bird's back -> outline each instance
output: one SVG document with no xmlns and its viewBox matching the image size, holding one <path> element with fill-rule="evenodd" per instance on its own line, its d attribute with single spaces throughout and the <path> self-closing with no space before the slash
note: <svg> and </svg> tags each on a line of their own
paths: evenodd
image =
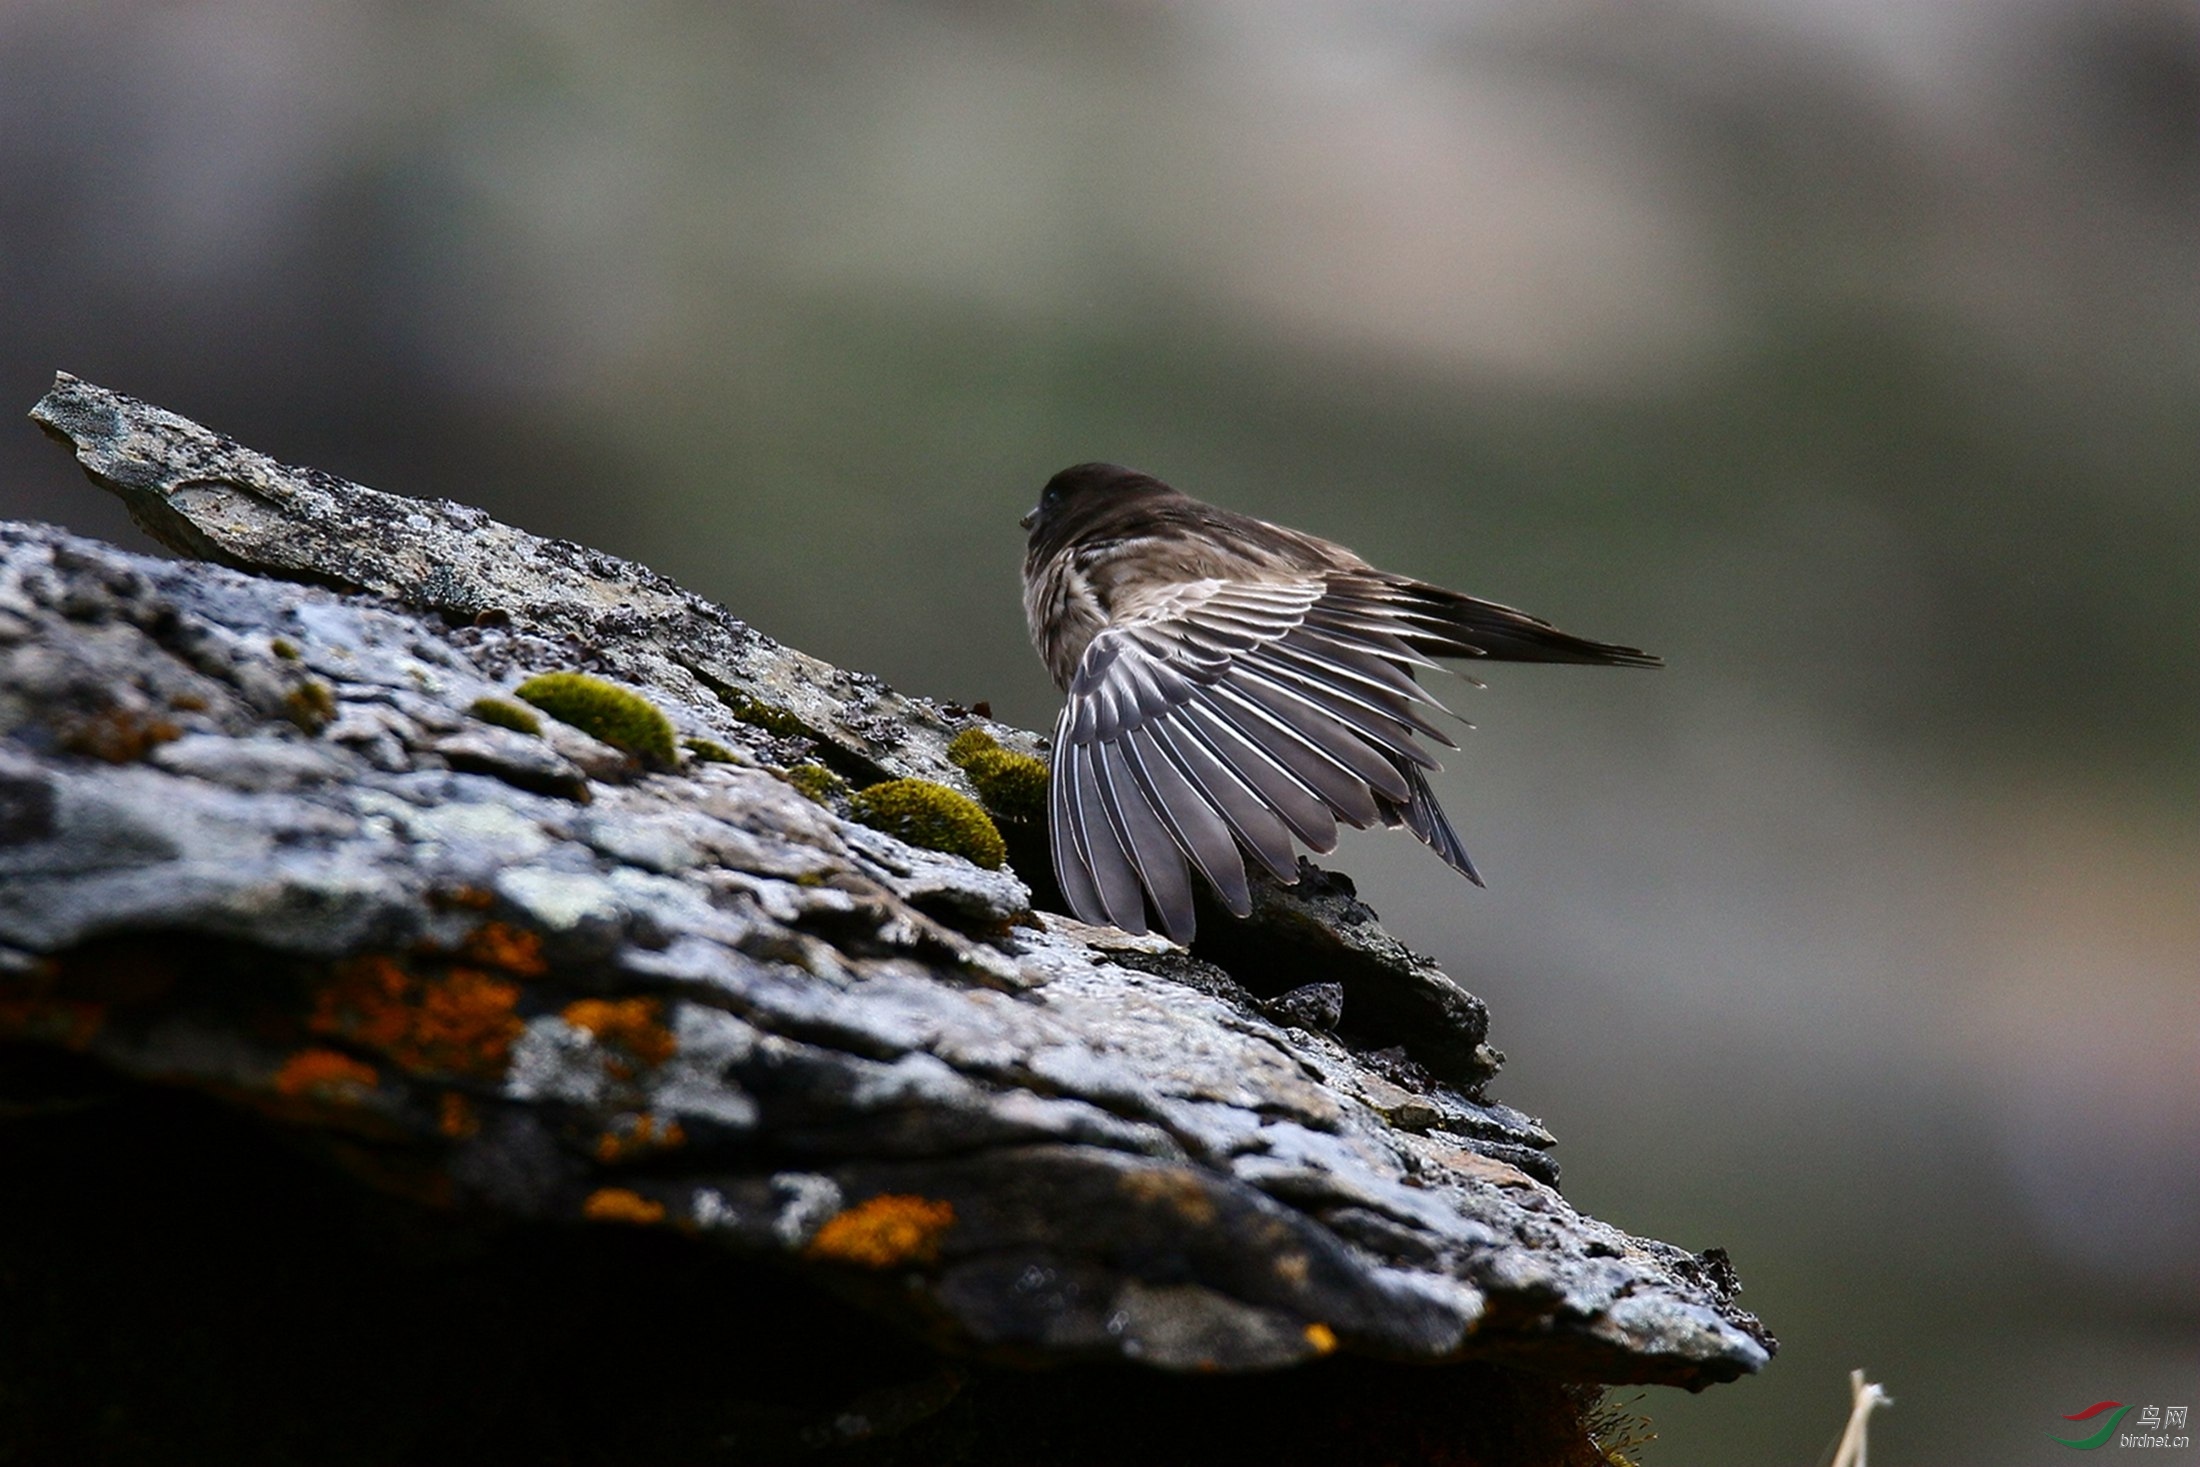
<svg viewBox="0 0 2200 1467">
<path fill-rule="evenodd" d="M 1032 638 L 1058 688 L 1066 688 L 1087 645 L 1103 627 L 1162 614 L 1186 586 L 1204 582 L 1302 582 L 1310 576 L 1369 568 L 1358 556 L 1326 541 L 1171 491 L 1124 497 L 1096 505 L 1065 527 L 1065 534 L 1034 540 L 1026 559 L 1025 607 Z"/>
</svg>

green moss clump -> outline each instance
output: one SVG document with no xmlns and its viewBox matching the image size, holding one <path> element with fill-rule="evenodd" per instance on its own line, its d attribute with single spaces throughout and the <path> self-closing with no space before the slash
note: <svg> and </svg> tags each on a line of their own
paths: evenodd
<svg viewBox="0 0 2200 1467">
<path fill-rule="evenodd" d="M 1041 822 L 1045 817 L 1050 768 L 1044 761 L 1032 756 L 998 748 L 978 752 L 963 767 L 987 807 L 999 817 L 1022 822 Z"/>
<path fill-rule="evenodd" d="M 317 735 L 335 718 L 337 707 L 333 692 L 325 682 L 309 679 L 294 686 L 285 693 L 283 700 L 286 714 L 295 725 L 308 734 Z"/>
<path fill-rule="evenodd" d="M 678 764 L 673 726 L 663 713 L 642 696 L 598 678 L 573 672 L 555 672 L 532 677 L 514 690 L 516 696 L 555 719 L 576 728 L 655 767 L 668 769 Z"/>
<path fill-rule="evenodd" d="M 288 661 L 298 661 L 301 656 L 300 650 L 295 643 L 284 637 L 276 637 L 270 643 L 270 651 L 275 657 Z"/>
<path fill-rule="evenodd" d="M 1002 748 L 996 739 L 983 728 L 971 727 L 955 735 L 945 750 L 949 761 L 964 769 L 988 809 L 1001 818 L 1024 822 L 1044 820 L 1049 769 L 1042 760 Z"/>
<path fill-rule="evenodd" d="M 811 732 L 791 711 L 730 690 L 721 691 L 721 698 L 736 719 L 779 737 L 809 737 Z"/>
<path fill-rule="evenodd" d="M 923 779 L 896 779 L 860 790 L 851 797 L 850 806 L 855 817 L 908 843 L 961 856 L 986 869 L 998 869 L 1006 858 L 1006 846 L 997 828 L 978 803 L 952 789 Z"/>
<path fill-rule="evenodd" d="M 540 721 L 533 711 L 522 705 L 503 698 L 483 697 L 474 701 L 468 708 L 469 714 L 478 720 L 525 734 L 540 736 Z"/>
<path fill-rule="evenodd" d="M 1000 749 L 998 742 L 986 729 L 974 726 L 965 729 L 955 735 L 948 744 L 945 751 L 947 759 L 958 767 L 966 767 L 973 758 L 984 752 Z"/>
<path fill-rule="evenodd" d="M 826 805 L 834 796 L 846 791 L 847 781 L 820 764 L 806 763 L 783 772 L 780 777 L 813 802 Z"/>
<path fill-rule="evenodd" d="M 701 762 L 709 762 L 733 764 L 740 762 L 733 753 L 722 745 L 707 739 L 689 737 L 681 740 L 681 746 L 695 759 Z"/>
</svg>

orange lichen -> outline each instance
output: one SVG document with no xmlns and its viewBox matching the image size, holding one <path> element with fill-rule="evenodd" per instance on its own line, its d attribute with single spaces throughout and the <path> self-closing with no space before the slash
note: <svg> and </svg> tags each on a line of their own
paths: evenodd
<svg viewBox="0 0 2200 1467">
<path fill-rule="evenodd" d="M 332 1103 L 357 1103 L 374 1090 L 380 1077 L 374 1067 L 332 1050 L 315 1048 L 300 1051 L 289 1058 L 274 1077 L 273 1086 L 279 1094 L 292 1098 L 305 1098 Z"/>
<path fill-rule="evenodd" d="M 475 969 L 455 968 L 446 978 L 425 982 L 414 1036 L 422 1059 L 439 1068 L 488 1068 L 501 1073 L 509 1047 L 524 1027 L 515 1010 L 519 996 L 518 985 Z"/>
<path fill-rule="evenodd" d="M 402 1068 L 492 1076 L 501 1073 L 511 1044 L 524 1027 L 515 1010 L 519 996 L 518 985 L 473 968 L 454 968 L 440 977 L 419 977 L 388 955 L 366 955 L 341 964 L 333 982 L 320 993 L 308 1027 L 315 1033 L 339 1037 L 382 1052 Z"/>
<path fill-rule="evenodd" d="M 447 1138 L 459 1141 L 468 1138 L 479 1132 L 480 1123 L 475 1107 L 465 1095 L 453 1091 L 443 1093 L 439 1100 L 438 1130 Z"/>
<path fill-rule="evenodd" d="M 1324 1323 L 1314 1322 L 1304 1326 L 1303 1336 L 1317 1355 L 1327 1356 L 1336 1350 L 1338 1343 L 1334 1330 Z"/>
<path fill-rule="evenodd" d="M 485 910 L 494 905 L 496 898 L 494 892 L 484 888 L 461 884 L 436 889 L 430 895 L 429 900 L 433 905 L 446 909 Z"/>
<path fill-rule="evenodd" d="M 316 1033 L 344 1036 L 378 1049 L 390 1050 L 405 1040 L 410 1028 L 408 1001 L 416 982 L 394 959 L 382 954 L 366 954 L 346 961 L 338 967 L 333 982 L 319 993 L 308 1027 Z"/>
<path fill-rule="evenodd" d="M 616 1058 L 608 1066 L 614 1075 L 625 1078 L 632 1074 L 634 1065 L 653 1067 L 672 1057 L 677 1047 L 673 1034 L 661 1023 L 661 1003 L 652 997 L 615 1000 L 585 999 L 569 1004 L 560 1015 L 569 1025 L 588 1032 L 606 1047 L 620 1051 L 632 1064 Z"/>
<path fill-rule="evenodd" d="M 1165 1168 L 1126 1171 L 1117 1182 L 1123 1193 L 1142 1203 L 1169 1207 L 1183 1220 L 1195 1226 L 1205 1227 L 1215 1220 L 1217 1213 L 1215 1201 L 1197 1177 L 1185 1171 Z"/>
<path fill-rule="evenodd" d="M 589 1220 L 642 1224 L 654 1224 L 664 1221 L 666 1209 L 663 1204 L 624 1188 L 601 1188 L 590 1194 L 582 1205 L 582 1215 Z"/>
<path fill-rule="evenodd" d="M 153 748 L 181 737 L 182 729 L 172 720 L 118 704 L 70 722 L 58 730 L 58 742 L 66 751 L 115 764 L 133 763 L 143 759 Z"/>
<path fill-rule="evenodd" d="M 467 959 L 482 966 L 497 969 L 522 977 L 538 977 L 548 971 L 549 964 L 542 951 L 542 939 L 536 932 L 492 920 L 467 937 L 462 951 Z"/>
<path fill-rule="evenodd" d="M 596 1143 L 595 1154 L 600 1163 L 612 1164 L 633 1156 L 674 1149 L 686 1144 L 684 1131 L 677 1121 L 661 1121 L 648 1113 L 622 1118 L 620 1123 L 602 1134 Z"/>
<path fill-rule="evenodd" d="M 882 1194 L 835 1215 L 820 1228 L 805 1250 L 810 1257 L 875 1268 L 937 1261 L 941 1238 L 956 1220 L 952 1203 L 912 1195 Z"/>
</svg>

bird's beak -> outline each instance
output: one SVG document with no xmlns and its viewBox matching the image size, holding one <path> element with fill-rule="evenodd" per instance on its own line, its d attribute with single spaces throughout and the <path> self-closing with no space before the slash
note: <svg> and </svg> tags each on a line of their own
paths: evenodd
<svg viewBox="0 0 2200 1467">
<path fill-rule="evenodd" d="M 1019 522 L 1020 527 L 1026 530 L 1030 530 L 1040 511 L 1035 507 L 1021 518 Z"/>
</svg>

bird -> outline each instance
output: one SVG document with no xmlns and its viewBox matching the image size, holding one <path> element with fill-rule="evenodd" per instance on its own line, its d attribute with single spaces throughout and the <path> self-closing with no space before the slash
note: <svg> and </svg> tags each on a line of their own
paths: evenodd
<svg viewBox="0 0 2200 1467">
<path fill-rule="evenodd" d="M 1425 777 L 1441 767 L 1424 744 L 1458 747 L 1431 715 L 1451 713 L 1416 677 L 1445 658 L 1658 667 L 1663 660 L 1640 649 L 1581 638 L 1515 609 L 1377 568 L 1343 545 L 1202 502 L 1141 471 L 1095 461 L 1057 472 L 1020 525 L 1029 532 L 1023 571 L 1025 613 L 1034 645 L 1065 701 L 1055 726 L 1046 810 L 1053 871 L 1064 900 L 1077 919 L 1188 945 L 1195 935 L 1194 872 L 1237 918 L 1252 912 L 1250 867 L 1287 886 L 1299 878 L 1295 842 L 1320 855 L 1335 848 L 1339 825 L 1404 827 L 1475 886 L 1485 884 Z"/>
</svg>

